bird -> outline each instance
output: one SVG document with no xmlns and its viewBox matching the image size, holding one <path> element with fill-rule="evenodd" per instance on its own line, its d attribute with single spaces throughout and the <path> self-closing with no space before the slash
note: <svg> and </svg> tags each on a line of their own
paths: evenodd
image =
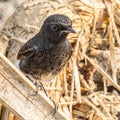
<svg viewBox="0 0 120 120">
<path fill-rule="evenodd" d="M 75 33 L 75 30 L 72 29 L 72 22 L 67 16 L 59 14 L 55 14 L 50 16 L 45 20 L 41 29 L 36 35 L 23 45 L 21 49 L 19 51 L 17 57 L 20 61 L 19 68 L 20 66 L 20 70 L 26 74 L 28 74 L 32 75 L 35 79 L 43 81 L 49 81 L 59 74 L 62 69 L 66 64 L 70 58 L 72 51 L 71 45 L 67 39 L 66 38 L 69 33 Z"/>
<path fill-rule="evenodd" d="M 43 23 L 42 27 L 36 35 L 25 43 L 20 49 L 17 55 L 17 59 L 20 60 L 19 67 L 21 71 L 27 75 L 32 76 L 36 81 L 41 82 L 43 83 L 47 81 L 50 82 L 54 77 L 58 75 L 65 65 L 66 65 L 70 58 L 72 53 L 72 48 L 70 43 L 67 39 L 68 34 L 71 33 L 76 33 L 76 32 L 72 27 L 72 23 L 71 19 L 67 16 L 62 14 L 54 14 L 49 16 L 48 16 Z"/>
</svg>

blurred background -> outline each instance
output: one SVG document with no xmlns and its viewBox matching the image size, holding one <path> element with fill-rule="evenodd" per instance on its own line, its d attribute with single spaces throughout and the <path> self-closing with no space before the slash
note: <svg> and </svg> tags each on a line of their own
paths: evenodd
<svg viewBox="0 0 120 120">
<path fill-rule="evenodd" d="M 15 65 L 16 60 L 16 56 L 17 52 L 22 44 L 28 40 L 37 33 L 40 28 L 41 23 L 44 21 L 44 18 L 51 14 L 59 13 L 64 14 L 68 16 L 72 19 L 73 23 L 73 27 L 78 33 L 70 35 L 68 37 L 73 49 L 73 54 L 68 64 L 58 77 L 56 78 L 54 82 L 49 85 L 45 87 L 48 93 L 55 101 L 59 106 L 60 109 L 67 115 L 71 117 L 71 120 L 120 120 L 120 56 L 120 18 L 120 0 L 110 0 L 112 1 L 104 0 L 24 0 L 26 3 L 19 6 L 24 1 L 22 0 L 0 0 L 0 51 L 2 53 Z M 0 113 L 4 113 L 7 115 L 9 112 L 5 107 L 1 105 L 0 109 Z M 10 113 L 9 120 L 18 120 L 17 117 Z M 16 7 L 21 6 L 18 8 Z"/>
<path fill-rule="evenodd" d="M 12 15 L 15 10 L 23 1 L 24 0 L 0 0 L 0 29 L 2 29 L 4 22 Z"/>
</svg>

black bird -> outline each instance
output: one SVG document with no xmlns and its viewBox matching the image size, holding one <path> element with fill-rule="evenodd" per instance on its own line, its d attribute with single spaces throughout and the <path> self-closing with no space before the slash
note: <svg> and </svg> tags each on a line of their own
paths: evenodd
<svg viewBox="0 0 120 120">
<path fill-rule="evenodd" d="M 24 44 L 18 53 L 17 57 L 20 61 L 20 64 L 19 64 L 21 71 L 22 71 L 27 74 L 29 74 L 35 78 L 36 80 L 45 81 L 53 79 L 62 69 L 68 61 L 71 55 L 71 46 L 67 39 L 66 38 L 69 33 L 75 33 L 75 32 L 72 28 L 72 23 L 70 19 L 67 16 L 59 14 L 55 14 L 50 16 L 45 20 L 41 29 L 38 33 L 37 35 L 36 35 L 32 38 L 26 43 Z"/>
<path fill-rule="evenodd" d="M 49 81 L 53 79 L 62 69 L 68 61 L 70 57 L 72 52 L 71 50 L 71 46 L 67 39 L 66 38 L 69 33 L 75 33 L 75 32 L 72 28 L 72 23 L 70 19 L 66 16 L 61 14 L 56 14 L 49 16 L 44 22 L 40 31 L 32 38 L 26 43 L 24 44 L 18 53 L 17 57 L 20 61 L 20 62 L 19 66 L 21 71 L 22 71 L 26 74 L 30 75 L 34 78 L 39 82 Z"/>
</svg>

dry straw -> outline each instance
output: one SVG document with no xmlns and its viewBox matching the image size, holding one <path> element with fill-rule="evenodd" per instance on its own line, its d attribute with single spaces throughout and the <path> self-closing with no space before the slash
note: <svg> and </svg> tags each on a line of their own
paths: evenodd
<svg viewBox="0 0 120 120">
<path fill-rule="evenodd" d="M 120 95 L 119 97 L 120 89 L 120 41 L 119 33 L 120 19 L 120 4 L 119 0 L 110 1 L 106 0 L 58 0 L 55 1 L 51 0 L 46 0 L 42 1 L 38 0 L 28 0 L 29 2 L 22 4 L 8 20 L 4 26 L 4 28 L 1 32 L 0 37 L 1 41 L 0 42 L 0 48 L 1 52 L 6 53 L 7 56 L 15 65 L 16 61 L 16 54 L 22 44 L 27 40 L 37 33 L 39 27 L 46 17 L 52 14 L 58 13 L 67 15 L 72 19 L 74 28 L 77 32 L 75 35 L 71 34 L 68 38 L 72 45 L 73 49 L 73 53 L 71 58 L 69 62 L 66 66 L 62 71 L 59 76 L 56 77 L 54 81 L 46 86 L 45 87 L 48 93 L 56 102 L 61 110 L 72 120 L 81 120 L 85 119 L 94 120 L 116 120 L 120 118 Z"/>
</svg>

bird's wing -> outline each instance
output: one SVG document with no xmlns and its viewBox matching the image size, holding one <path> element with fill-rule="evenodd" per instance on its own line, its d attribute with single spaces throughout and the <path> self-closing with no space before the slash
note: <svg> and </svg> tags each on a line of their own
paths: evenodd
<svg viewBox="0 0 120 120">
<path fill-rule="evenodd" d="M 18 51 L 17 59 L 23 59 L 29 57 L 30 57 L 36 53 L 39 49 L 38 47 L 34 45 L 35 46 L 28 44 L 30 45 L 26 44 L 20 49 L 19 53 Z"/>
</svg>

